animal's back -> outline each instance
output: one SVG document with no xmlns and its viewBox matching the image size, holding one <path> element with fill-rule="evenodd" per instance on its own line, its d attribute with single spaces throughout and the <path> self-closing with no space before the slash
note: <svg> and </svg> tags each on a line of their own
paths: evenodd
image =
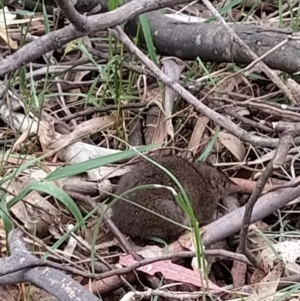
<svg viewBox="0 0 300 301">
<path fill-rule="evenodd" d="M 131 171 L 122 177 L 118 185 L 117 194 L 124 192 L 130 188 L 132 188 L 142 184 L 158 184 L 163 185 L 170 186 L 177 189 L 177 186 L 167 173 L 159 167 L 150 162 L 144 159 L 143 161 L 135 165 Z M 199 176 L 199 173 L 191 166 L 189 162 L 184 159 L 173 157 L 156 157 L 152 159 L 164 167 L 175 176 L 180 183 L 187 188 L 192 187 L 199 188 L 203 182 L 203 178 Z M 162 189 L 154 189 L 154 191 L 161 193 Z M 195 186 L 195 180 L 198 183 Z M 164 188 L 163 191 L 167 192 Z M 150 190 L 153 192 L 153 189 Z"/>
<path fill-rule="evenodd" d="M 197 218 L 201 224 L 209 223 L 213 218 L 213 212 L 217 205 L 217 201 L 209 191 L 209 187 L 205 187 L 207 184 L 202 175 L 186 160 L 173 157 L 157 157 L 152 159 L 167 169 L 177 178 L 177 179 L 183 187 L 189 198 Z M 175 225 L 147 211 L 120 199 L 113 207 L 112 219 L 121 231 L 133 237 L 145 238 L 149 236 L 156 236 L 167 240 L 176 238 L 185 229 Z M 177 203 L 172 193 L 169 189 L 161 188 L 147 189 L 137 190 L 121 197 L 131 201 L 181 224 L 188 226 L 188 220 L 185 214 Z M 177 186 L 167 173 L 147 160 L 144 160 L 134 166 L 131 172 L 124 175 L 119 182 L 116 195 L 119 195 L 133 188 L 147 184 L 158 184 L 172 187 L 178 192 Z"/>
</svg>

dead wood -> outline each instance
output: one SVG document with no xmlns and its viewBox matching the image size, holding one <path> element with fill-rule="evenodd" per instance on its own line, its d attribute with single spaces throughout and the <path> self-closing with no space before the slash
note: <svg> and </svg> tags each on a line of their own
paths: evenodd
<svg viewBox="0 0 300 301">
<path fill-rule="evenodd" d="M 68 301 L 74 300 L 75 295 L 78 300 L 87 301 L 99 301 L 99 299 L 81 286 L 78 282 L 74 280 L 69 276 L 53 268 L 43 266 L 43 261 L 30 254 L 24 244 L 20 231 L 15 229 L 10 232 L 8 236 L 8 244 L 10 249 L 11 255 L 8 257 L 0 259 L 0 285 L 15 284 L 22 282 L 28 282 L 44 290 L 59 300 Z"/>
<path fill-rule="evenodd" d="M 238 64 L 250 64 L 252 61 L 231 38 L 230 34 L 227 31 L 221 24 L 193 23 L 185 23 L 174 20 L 166 16 L 159 12 L 150 12 L 146 14 L 149 22 L 155 47 L 161 55 L 175 56 L 184 60 L 194 60 L 198 57 L 204 62 L 215 62 L 219 63 L 226 62 L 230 62 Z M 300 68 L 300 59 L 298 55 L 300 48 L 299 43 L 295 40 L 291 40 L 292 32 L 287 30 L 260 26 L 237 24 L 230 26 L 235 32 L 258 56 L 262 56 L 283 41 L 289 39 L 286 44 L 267 55 L 263 60 L 270 68 L 284 71 L 288 73 L 292 73 L 297 72 Z M 127 33 L 133 36 L 136 31 L 137 17 L 135 19 L 127 23 L 125 28 Z"/>
</svg>

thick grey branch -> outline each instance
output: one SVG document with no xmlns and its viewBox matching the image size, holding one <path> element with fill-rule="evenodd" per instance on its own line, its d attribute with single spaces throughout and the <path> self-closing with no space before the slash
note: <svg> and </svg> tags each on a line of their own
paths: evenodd
<svg viewBox="0 0 300 301">
<path fill-rule="evenodd" d="M 300 186 L 296 186 L 298 187 L 282 189 L 266 194 L 259 198 L 253 209 L 251 217 L 251 223 L 256 222 L 266 217 L 295 199 L 299 197 L 300 193 Z M 232 212 L 227 214 L 221 218 L 204 227 L 205 231 L 203 235 L 202 240 L 205 245 L 209 245 L 216 242 L 220 241 L 239 231 L 241 226 L 245 210 L 245 206 L 244 206 Z"/>
<path fill-rule="evenodd" d="M 11 254 L 9 257 L 0 259 L 0 285 L 13 284 L 24 282 L 28 282 L 44 290 L 61 301 L 72 301 L 76 300 L 85 301 L 99 301 L 98 298 L 86 290 L 69 276 L 55 269 L 47 267 L 37 267 L 20 269 L 20 266 L 36 266 L 40 260 L 32 255 L 27 251 L 21 236 L 20 231 L 15 229 L 10 232 L 8 238 L 8 243 Z"/>
<path fill-rule="evenodd" d="M 199 56 L 203 62 L 215 62 L 219 63 L 226 62 L 232 62 L 240 64 L 250 64 L 252 61 L 234 40 L 232 40 L 230 35 L 224 27 L 219 24 L 197 23 L 188 23 L 180 22 L 166 16 L 159 12 L 150 12 L 146 14 L 151 30 L 154 44 L 158 52 L 163 55 L 171 56 L 175 56 L 185 60 L 194 60 Z M 241 39 L 260 57 L 269 51 L 271 51 L 262 61 L 266 63 L 270 68 L 281 70 L 290 73 L 296 72 L 300 70 L 300 58 L 297 54 L 300 52 L 300 46 L 296 38 L 292 39 L 293 36 L 291 31 L 287 30 L 262 26 L 252 25 L 235 24 L 230 26 L 237 35 Z M 137 26 L 137 19 L 135 18 L 126 24 L 125 31 L 132 36 L 135 34 Z M 286 43 L 274 51 L 271 50 L 287 39 Z"/>
</svg>

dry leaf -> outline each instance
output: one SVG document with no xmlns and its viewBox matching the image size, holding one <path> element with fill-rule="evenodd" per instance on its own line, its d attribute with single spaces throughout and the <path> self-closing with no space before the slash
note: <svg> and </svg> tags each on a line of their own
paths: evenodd
<svg viewBox="0 0 300 301">
<path fill-rule="evenodd" d="M 165 118 L 163 113 L 160 109 L 159 107 L 154 106 L 149 109 L 149 110 L 147 114 L 146 123 L 145 134 L 145 138 L 146 144 L 156 143 L 160 143 L 164 142 L 166 137 L 166 133 L 164 123 L 164 118 Z"/>
<path fill-rule="evenodd" d="M 231 152 L 233 156 L 240 161 L 243 161 L 245 156 L 246 151 L 244 146 L 242 142 L 238 138 L 231 134 L 221 131 L 218 136 L 218 140 Z"/>
<path fill-rule="evenodd" d="M 262 280 L 266 275 L 266 274 L 262 269 L 258 268 L 256 268 L 251 276 L 250 280 L 250 284 L 253 284 L 260 283 Z"/>
<path fill-rule="evenodd" d="M 207 123 L 208 125 L 209 120 L 210 119 L 205 116 L 202 116 L 198 118 L 191 137 L 190 140 L 188 147 L 188 151 L 189 150 L 195 155 L 197 152 L 205 130 Z M 189 155 L 187 156 L 190 156 L 190 153 L 188 152 Z"/>
<path fill-rule="evenodd" d="M 120 280 L 120 276 L 119 275 L 115 275 L 115 276 L 108 277 L 104 279 L 100 280 L 92 281 L 94 282 L 89 281 L 88 283 L 84 285 L 85 289 L 86 289 L 95 294 L 95 295 L 100 294 L 110 293 L 111 294 L 112 287 L 117 287 L 115 286 L 121 287 L 124 283 Z M 135 273 L 132 272 L 122 276 L 130 283 L 136 280 Z"/>
<path fill-rule="evenodd" d="M 73 236 L 69 236 L 69 239 L 67 244 L 65 248 L 64 249 L 64 257 L 70 259 L 75 250 L 77 245 L 77 241 Z M 75 226 L 71 224 L 67 225 L 68 231 L 73 230 L 71 229 Z"/>
<path fill-rule="evenodd" d="M 287 263 L 285 266 L 285 268 L 286 274 L 291 275 L 300 274 L 300 268 L 299 264 L 298 264 L 294 262 L 290 262 L 292 263 Z"/>
<path fill-rule="evenodd" d="M 279 255 L 281 260 L 285 263 L 295 263 L 297 258 L 299 257 L 300 251 L 300 241 L 298 240 L 292 240 L 288 241 L 284 241 L 277 244 L 273 245 L 273 247 Z M 264 265 L 267 268 L 273 268 L 274 262 L 276 260 L 276 256 L 274 253 L 271 248 L 265 248 L 260 254 L 261 258 L 263 259 Z"/>
<path fill-rule="evenodd" d="M 17 139 L 14 143 L 10 151 L 11 151 L 11 153 L 15 152 L 22 143 L 28 138 L 29 134 L 29 128 L 23 132 Z"/>
<path fill-rule="evenodd" d="M 171 118 L 174 104 L 175 101 L 178 96 L 176 92 L 173 91 L 173 90 L 166 86 L 165 89 L 165 97 L 164 102 L 165 118 L 166 118 L 165 123 L 165 127 L 166 131 L 171 138 L 172 140 L 174 137 L 174 130 Z M 163 59 L 162 60 L 163 68 L 163 72 L 168 76 L 174 80 L 179 80 L 182 68 L 180 67 L 174 59 L 169 58 L 165 58 Z"/>
<path fill-rule="evenodd" d="M 55 142 L 48 146 L 51 149 L 60 149 L 71 144 L 73 142 L 85 136 L 93 134 L 97 132 L 102 131 L 108 128 L 113 126 L 116 120 L 114 116 L 104 116 L 102 117 L 98 117 L 84 122 L 79 125 L 74 129 L 72 133 L 65 135 L 60 135 L 58 139 Z"/>
<path fill-rule="evenodd" d="M 36 134 L 39 126 L 39 122 L 36 118 L 32 118 L 27 115 L 22 114 L 24 113 L 13 112 L 4 104 L 3 104 L 0 109 L 0 115 L 4 122 L 10 126 L 13 129 L 17 130 L 21 132 L 29 131 L 30 134 Z"/>
<path fill-rule="evenodd" d="M 259 300 L 268 301 L 273 301 L 274 299 L 274 294 L 276 293 L 278 284 L 283 271 L 284 265 L 283 261 L 277 264 L 277 265 L 272 271 L 272 272 L 267 275 L 259 284 L 255 286 L 255 292 L 254 292 L 248 296 L 247 301 L 255 301 Z"/>
<path fill-rule="evenodd" d="M 7 28 L 11 25 L 18 25 L 23 24 L 30 23 L 34 21 L 43 21 L 43 18 L 30 18 L 26 19 L 24 18 L 20 19 L 16 19 L 16 14 L 8 10 L 7 6 L 4 7 L 4 8 L 0 10 L 0 26 L 3 28 Z"/>
<path fill-rule="evenodd" d="M 164 121 L 165 117 L 164 113 L 160 110 L 158 119 L 157 124 L 155 127 L 154 135 L 153 138 L 152 142 L 153 144 L 158 143 L 164 142 L 167 136 L 166 129 L 164 125 Z"/>
<path fill-rule="evenodd" d="M 247 268 L 247 264 L 236 260 L 234 260 L 232 270 L 231 268 L 231 273 L 233 281 L 233 287 L 236 288 L 243 287 L 245 284 L 246 272 Z"/>
<path fill-rule="evenodd" d="M 55 131 L 54 123 L 44 120 L 43 124 L 45 125 L 38 128 L 38 135 L 39 141 L 41 145 L 43 151 L 45 151 L 47 150 L 47 146 L 52 144 L 55 139 L 56 139 L 58 135 Z"/>
<path fill-rule="evenodd" d="M 25 228 L 31 233 L 36 234 L 40 237 L 46 237 L 49 233 L 49 226 L 53 223 L 53 219 L 56 215 L 58 221 L 60 218 L 60 214 L 59 210 L 39 194 L 35 191 L 31 191 L 30 193 L 23 198 L 27 205 L 22 201 L 21 201 L 14 205 L 11 209 L 12 213 L 21 221 L 23 222 Z M 8 195 L 6 199 L 7 202 L 20 192 L 24 186 L 17 178 L 13 178 L 12 181 L 8 182 L 6 189 L 13 194 L 12 195 Z M 41 208 L 44 210 L 39 210 L 36 208 Z"/>
<path fill-rule="evenodd" d="M 4 7 L 4 8 L 0 10 L 0 35 L 1 37 L 10 48 L 14 49 L 18 49 L 18 43 L 11 39 L 9 35 L 11 32 L 15 32 L 18 31 L 19 33 L 19 29 L 15 29 L 15 28 L 11 26 L 24 24 L 31 24 L 36 21 L 42 21 L 43 23 L 43 18 L 30 18 L 26 19 L 24 18 L 20 19 L 16 19 L 17 16 L 16 13 L 12 12 L 8 10 L 7 6 Z"/>
<path fill-rule="evenodd" d="M 246 108 L 241 106 L 235 106 L 235 112 L 239 114 L 241 116 L 246 116 L 250 115 L 250 111 Z"/>
<path fill-rule="evenodd" d="M 136 253 L 143 257 L 144 258 L 155 258 L 159 256 L 163 255 L 164 249 L 159 247 L 160 246 L 152 245 L 148 245 L 144 247 L 136 246 L 135 249 Z"/>
<path fill-rule="evenodd" d="M 18 43 L 11 39 L 5 30 L 0 26 L 0 36 L 4 41 L 7 45 L 9 45 L 10 48 L 16 50 L 18 47 Z"/>
<path fill-rule="evenodd" d="M 66 162 L 70 164 L 74 164 L 89 160 L 89 159 L 96 158 L 112 154 L 120 153 L 120 150 L 116 150 L 103 147 L 99 147 L 91 144 L 84 143 L 79 141 L 80 142 L 75 142 L 59 151 L 58 156 L 61 161 Z M 125 173 L 128 169 L 128 167 L 120 168 L 117 169 L 106 166 L 103 166 L 87 171 L 88 178 L 92 181 L 97 181 L 105 177 L 121 175 Z M 113 168 L 115 171 L 112 172 Z"/>
<path fill-rule="evenodd" d="M 178 241 L 182 247 L 189 250 L 194 251 L 193 237 L 191 232 L 186 232 L 188 233 L 185 233 L 179 237 Z"/>
<path fill-rule="evenodd" d="M 156 273 L 161 273 L 164 277 L 166 279 L 184 283 L 192 284 L 198 287 L 205 287 L 207 288 L 206 284 L 208 283 L 208 288 L 215 291 L 220 292 L 229 292 L 215 284 L 209 280 L 203 279 L 203 286 L 202 286 L 199 273 L 172 263 L 171 261 L 162 261 L 150 264 L 136 269 L 152 276 Z M 120 256 L 120 261 L 118 262 L 124 266 L 130 266 L 138 262 L 130 255 L 125 256 Z"/>
<path fill-rule="evenodd" d="M 73 164 L 85 161 L 94 158 L 112 154 L 119 153 L 120 151 L 121 150 L 107 149 L 109 148 L 100 147 L 93 145 L 85 143 L 79 141 L 72 144 L 63 149 L 59 152 L 58 156 L 60 160 L 65 162 L 69 162 L 69 164 Z"/>
<path fill-rule="evenodd" d="M 243 77 L 241 74 L 237 74 L 223 81 L 219 86 L 219 90 L 226 92 L 231 92 L 235 90 L 238 90 L 238 85 L 243 82 Z M 224 95 L 224 97 L 228 97 L 226 96 Z M 230 75 L 232 74 L 227 74 Z"/>
<path fill-rule="evenodd" d="M 16 17 L 16 14 L 12 14 L 8 9 L 6 5 L 3 9 L 0 10 L 0 26 L 5 29 L 7 25 L 14 24 L 12 23 Z"/>
</svg>

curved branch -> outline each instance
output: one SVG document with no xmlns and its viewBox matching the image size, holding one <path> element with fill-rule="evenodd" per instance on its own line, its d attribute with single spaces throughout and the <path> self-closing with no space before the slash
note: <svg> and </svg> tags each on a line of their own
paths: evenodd
<svg viewBox="0 0 300 301">
<path fill-rule="evenodd" d="M 188 2 L 187 0 L 133 0 L 112 11 L 105 13 L 92 16 L 86 18 L 87 23 L 85 28 L 88 28 L 88 31 L 77 31 L 73 24 L 72 24 L 61 29 L 45 35 L 37 39 L 26 45 L 13 54 L 9 56 L 1 61 L 0 76 L 3 76 L 10 72 L 14 71 L 50 51 L 56 49 L 73 40 L 96 31 L 115 26 L 125 22 L 145 12 Z"/>
<path fill-rule="evenodd" d="M 29 253 L 26 248 L 19 230 L 15 229 L 8 234 L 8 243 L 11 254 L 11 256 L 0 259 L 0 285 L 14 284 L 22 282 L 28 282 L 44 290 L 61 301 L 72 301 L 75 299 L 83 301 L 98 301 L 101 300 L 83 288 L 80 284 L 75 281 L 69 276 L 55 269 L 48 267 L 37 266 L 40 261 L 42 265 L 42 261 Z M 22 267 L 29 267 L 30 265 L 34 267 L 22 269 Z"/>
</svg>

